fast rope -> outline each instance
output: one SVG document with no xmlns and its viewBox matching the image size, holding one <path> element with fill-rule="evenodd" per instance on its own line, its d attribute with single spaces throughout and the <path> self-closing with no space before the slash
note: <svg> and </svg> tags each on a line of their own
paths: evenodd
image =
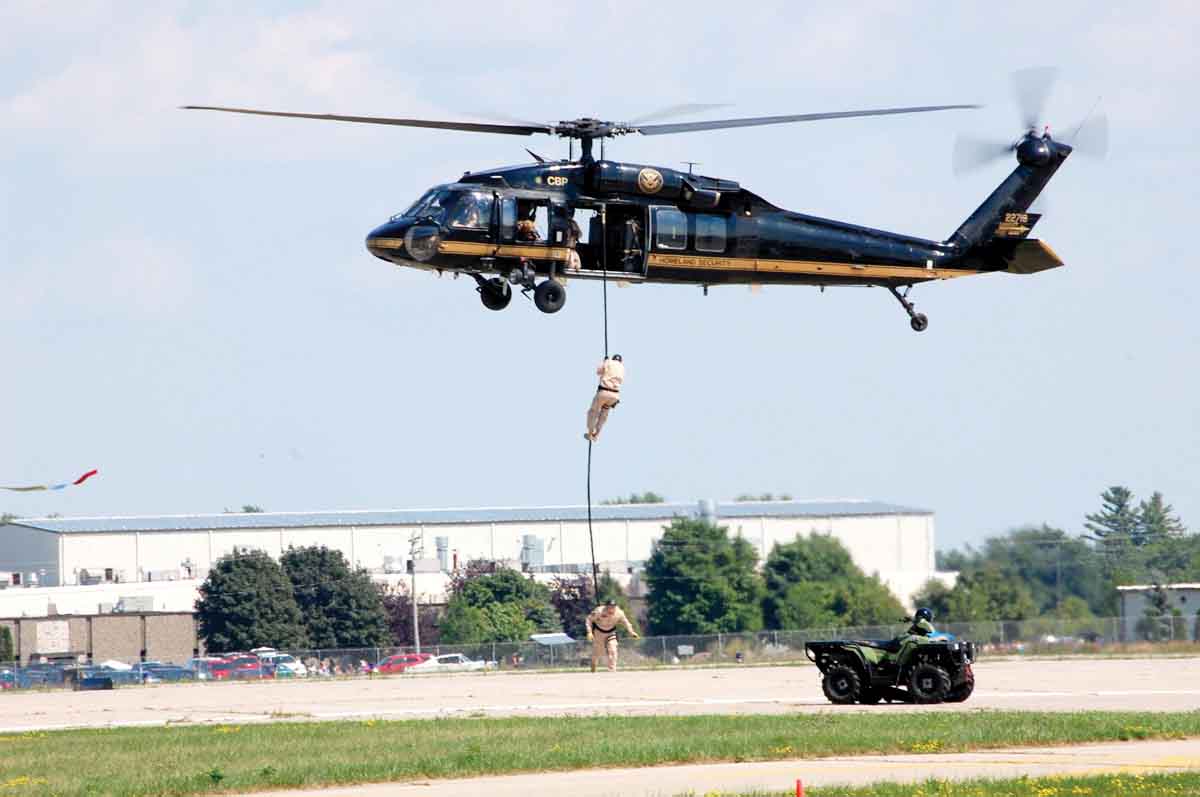
<svg viewBox="0 0 1200 797">
<path fill-rule="evenodd" d="M 593 580 L 593 593 L 595 601 L 599 601 L 598 582 L 598 566 L 596 561 L 592 520 L 591 478 L 592 470 L 592 452 L 593 442 L 589 436 L 587 462 L 587 516 Z M 604 358 L 607 359 L 609 354 L 608 337 L 607 288 L 607 247 L 602 241 L 602 286 Z M 601 211 L 602 221 L 601 228 L 607 231 L 606 209 L 602 207 Z"/>
</svg>

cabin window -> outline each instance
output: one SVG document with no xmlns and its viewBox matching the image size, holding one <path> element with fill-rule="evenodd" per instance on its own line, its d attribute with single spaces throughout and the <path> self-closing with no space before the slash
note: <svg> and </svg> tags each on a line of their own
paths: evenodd
<svg viewBox="0 0 1200 797">
<path fill-rule="evenodd" d="M 508 197 L 502 197 L 500 201 L 500 223 L 501 241 L 510 242 L 514 240 L 517 217 L 517 210 L 516 199 L 510 196 Z"/>
<path fill-rule="evenodd" d="M 687 219 L 684 213 L 674 208 L 656 208 L 654 217 L 655 225 L 655 244 L 658 249 L 669 250 L 685 250 L 687 245 Z"/>
<path fill-rule="evenodd" d="M 695 249 L 701 252 L 720 253 L 725 251 L 726 241 L 726 221 L 723 216 L 705 215 L 697 215 L 695 221 Z"/>
<path fill-rule="evenodd" d="M 493 203 L 493 198 L 490 194 L 476 193 L 467 193 L 462 195 L 452 212 L 450 223 L 452 227 L 464 229 L 488 229 L 491 223 Z"/>
</svg>

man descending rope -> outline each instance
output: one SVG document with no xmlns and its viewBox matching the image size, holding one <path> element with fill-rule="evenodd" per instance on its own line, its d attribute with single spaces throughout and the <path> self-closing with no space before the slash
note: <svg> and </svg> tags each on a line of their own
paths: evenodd
<svg viewBox="0 0 1200 797">
<path fill-rule="evenodd" d="M 623 624 L 626 631 L 634 638 L 640 637 L 634 630 L 624 612 L 616 604 L 610 597 L 602 606 L 598 606 L 586 618 L 587 640 L 592 643 L 591 670 L 595 673 L 601 654 L 607 655 L 607 667 L 610 672 L 616 672 L 618 657 L 618 639 L 616 631 L 617 624 Z"/>
<path fill-rule="evenodd" d="M 621 355 L 616 354 L 605 358 L 596 370 L 600 380 L 595 396 L 587 414 L 587 430 L 584 436 L 589 442 L 596 442 L 608 416 L 609 411 L 617 406 L 620 400 L 620 388 L 624 380 L 625 372 Z"/>
</svg>

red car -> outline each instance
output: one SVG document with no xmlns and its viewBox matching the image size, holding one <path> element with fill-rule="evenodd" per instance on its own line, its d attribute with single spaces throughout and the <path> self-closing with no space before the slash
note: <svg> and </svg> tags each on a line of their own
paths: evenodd
<svg viewBox="0 0 1200 797">
<path fill-rule="evenodd" d="M 378 671 L 382 673 L 400 673 L 404 672 L 406 668 L 430 659 L 433 655 L 425 653 L 408 653 L 390 656 L 382 660 L 378 666 Z"/>
</svg>

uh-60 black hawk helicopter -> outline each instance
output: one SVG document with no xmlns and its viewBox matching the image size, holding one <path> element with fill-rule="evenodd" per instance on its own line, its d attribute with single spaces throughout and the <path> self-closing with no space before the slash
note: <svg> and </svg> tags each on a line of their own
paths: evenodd
<svg viewBox="0 0 1200 797">
<path fill-rule="evenodd" d="M 628 134 L 655 135 L 843 118 L 905 114 L 979 107 L 971 105 L 926 106 L 658 124 L 605 122 L 591 117 L 551 123 L 483 123 L 282 112 L 211 106 L 184 106 L 189 109 L 527 136 L 540 133 L 581 141 L 580 158 L 552 161 L 531 152 L 537 163 L 468 172 L 454 182 L 431 188 L 407 210 L 369 232 L 365 245 L 372 254 L 396 265 L 471 275 L 485 307 L 500 311 L 511 302 L 513 285 L 532 292 L 537 308 L 551 314 L 564 306 L 566 277 L 707 286 L 723 284 L 873 285 L 886 287 L 906 310 L 914 330 L 923 331 L 929 322 L 906 297 L 916 283 L 1000 271 L 1027 274 L 1063 265 L 1046 244 L 1026 237 L 1040 216 L 1027 209 L 1073 149 L 1035 126 L 1050 81 L 1048 72 L 1025 77 L 1026 132 L 1018 141 L 971 146 L 956 152 L 956 160 L 971 165 L 1011 151 L 1019 163 L 1012 173 L 946 241 L 938 242 L 806 215 L 779 208 L 733 181 L 665 168 L 606 160 L 603 140 Z M 686 114 L 718 106 L 686 105 L 664 110 Z M 600 141 L 600 159 L 595 159 L 595 141 Z"/>
</svg>

